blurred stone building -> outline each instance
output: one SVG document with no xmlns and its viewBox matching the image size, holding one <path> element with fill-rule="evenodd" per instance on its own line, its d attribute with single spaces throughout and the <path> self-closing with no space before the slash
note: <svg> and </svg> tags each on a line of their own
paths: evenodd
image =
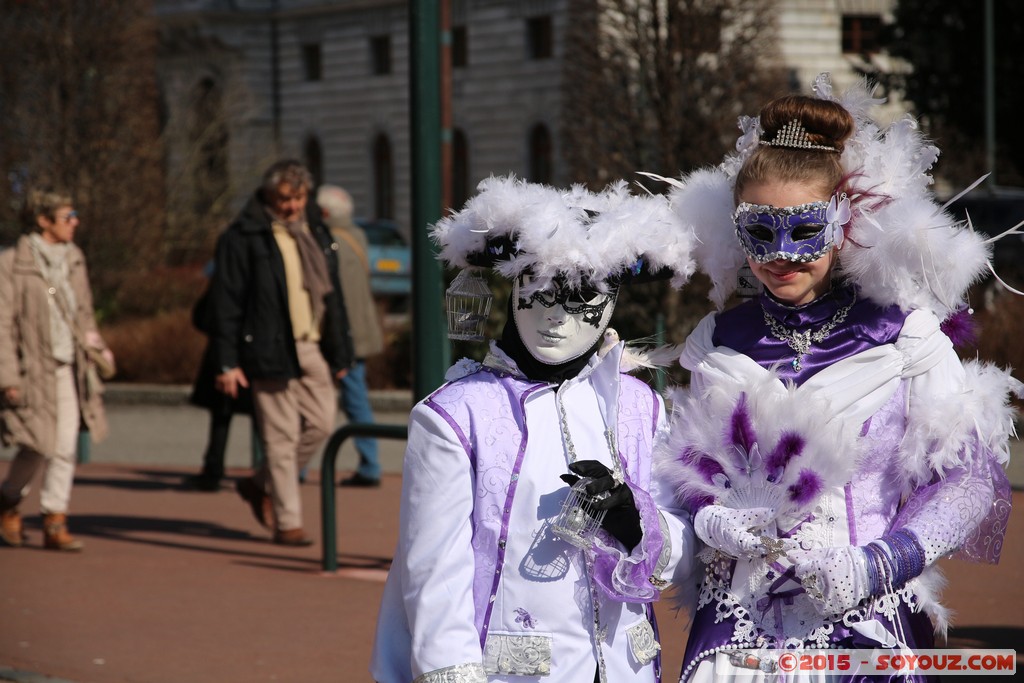
<svg viewBox="0 0 1024 683">
<path fill-rule="evenodd" d="M 253 190 L 263 167 L 276 158 L 287 155 L 305 160 L 319 181 L 343 185 L 352 193 L 359 216 L 393 219 L 407 231 L 410 214 L 409 22 L 407 2 L 395 0 L 153 0 L 162 40 L 159 68 L 171 201 L 198 214 L 213 210 L 230 216 Z M 511 172 L 531 180 L 563 185 L 566 176 L 559 136 L 563 47 L 561 40 L 568 21 L 568 0 L 450 0 L 452 81 L 452 206 L 460 206 L 483 177 Z M 861 74 L 893 68 L 876 50 L 879 32 L 896 0 L 776 0 L 779 43 L 793 90 L 807 90 L 817 72 L 830 71 L 840 91 Z"/>
</svg>

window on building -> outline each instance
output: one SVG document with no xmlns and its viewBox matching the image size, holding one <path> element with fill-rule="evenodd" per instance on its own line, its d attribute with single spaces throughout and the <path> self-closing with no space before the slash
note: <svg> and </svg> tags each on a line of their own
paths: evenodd
<svg viewBox="0 0 1024 683">
<path fill-rule="evenodd" d="M 532 60 L 546 59 L 553 56 L 553 30 L 552 19 L 550 15 L 527 18 L 526 30 L 527 34 L 527 57 Z"/>
<path fill-rule="evenodd" d="M 537 124 L 531 130 L 529 136 L 529 181 L 548 184 L 552 183 L 552 145 L 550 132 L 545 124 Z"/>
<path fill-rule="evenodd" d="M 313 177 L 314 185 L 319 187 L 323 182 L 323 160 L 322 147 L 320 142 L 316 136 L 311 136 L 307 138 L 304 147 L 304 159 L 306 167 L 310 172 Z"/>
<path fill-rule="evenodd" d="M 374 206 L 375 218 L 394 218 L 393 166 L 390 141 L 385 134 L 378 134 L 375 139 L 373 145 L 373 171 L 374 193 Z"/>
<path fill-rule="evenodd" d="M 468 54 L 467 31 L 466 26 L 456 26 L 451 29 L 451 62 L 453 67 L 464 67 L 468 65 Z"/>
<path fill-rule="evenodd" d="M 318 42 L 311 44 L 306 44 L 302 46 L 302 59 L 305 81 L 320 81 L 322 78 L 322 63 L 321 46 Z"/>
<path fill-rule="evenodd" d="M 877 53 L 880 49 L 881 33 L 882 26 L 881 17 L 877 15 L 842 15 L 842 50 L 844 54 L 856 54 L 865 55 Z"/>
<path fill-rule="evenodd" d="M 379 35 L 370 37 L 371 67 L 373 75 L 381 75 L 390 74 L 392 70 L 391 59 L 391 40 L 389 35 Z"/>
<path fill-rule="evenodd" d="M 452 208 L 457 209 L 461 208 L 469 198 L 469 173 L 468 144 L 464 132 L 460 129 L 454 129 L 452 140 L 452 175 L 451 198 Z"/>
<path fill-rule="evenodd" d="M 802 83 L 799 70 L 795 68 L 786 68 L 786 81 L 788 90 L 793 93 L 800 92 Z"/>
<path fill-rule="evenodd" d="M 193 88 L 188 135 L 192 149 L 189 156 L 193 186 L 192 204 L 197 215 L 205 215 L 224 198 L 229 189 L 230 181 L 228 170 L 228 151 L 229 133 L 224 111 L 223 92 L 220 84 L 210 78 L 205 78 Z"/>
</svg>

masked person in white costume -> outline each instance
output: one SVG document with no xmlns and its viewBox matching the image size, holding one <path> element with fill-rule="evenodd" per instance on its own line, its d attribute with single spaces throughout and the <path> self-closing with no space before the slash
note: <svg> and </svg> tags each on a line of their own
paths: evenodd
<svg viewBox="0 0 1024 683">
<path fill-rule="evenodd" d="M 447 383 L 413 408 L 404 463 L 399 541 L 380 611 L 370 672 L 379 683 L 419 683 L 547 680 L 580 683 L 660 680 L 660 656 L 652 605 L 662 589 L 691 570 L 694 548 L 688 516 L 664 504 L 651 476 L 651 452 L 665 425 L 663 399 L 646 384 L 622 371 L 638 357 L 622 343 L 603 344 L 619 286 L 642 277 L 670 277 L 680 287 L 692 272 L 692 236 L 674 227 L 664 197 L 631 195 L 623 182 L 596 194 L 578 187 L 566 191 L 509 178 L 489 178 L 460 212 L 439 222 L 431 232 L 446 262 L 454 267 L 489 266 L 512 281 L 507 323 L 482 364 L 463 359 L 448 372 Z M 589 493 L 608 492 L 602 526 L 585 546 L 576 547 L 551 528 L 578 478 L 590 477 Z"/>
<path fill-rule="evenodd" d="M 675 395 L 670 446 L 658 458 L 659 475 L 693 514 L 695 534 L 708 545 L 700 556 L 705 566 L 681 676 L 688 682 L 822 678 L 825 672 L 780 672 L 779 649 L 914 652 L 935 647 L 934 634 L 944 632 L 948 615 L 939 602 L 939 558 L 954 553 L 975 561 L 997 562 L 1011 502 L 1005 468 L 1014 414 L 1007 397 L 1022 386 L 1009 373 L 985 363 L 960 361 L 952 346 L 967 312 L 967 288 L 986 271 L 990 243 L 944 211 L 926 189 L 938 150 L 926 143 L 909 116 L 882 130 L 867 115 L 874 101 L 862 85 L 837 98 L 824 74 L 815 84 L 816 96 L 789 95 L 767 103 L 758 119 L 741 118 L 744 135 L 720 167 L 687 175 L 670 194 L 675 212 L 700 238 L 697 262 L 713 281 L 712 297 L 721 308 L 745 263 L 764 290 L 748 301 L 706 317 L 688 338 L 680 363 L 692 372 L 689 389 Z M 928 680 L 927 674 L 875 672 L 870 658 L 852 655 L 830 673 L 830 680 Z"/>
</svg>

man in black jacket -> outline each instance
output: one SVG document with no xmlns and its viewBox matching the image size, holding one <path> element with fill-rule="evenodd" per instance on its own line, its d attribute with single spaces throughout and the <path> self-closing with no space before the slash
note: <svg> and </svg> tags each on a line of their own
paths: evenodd
<svg viewBox="0 0 1024 683">
<path fill-rule="evenodd" d="M 286 160 L 275 163 L 265 172 L 260 188 L 218 240 L 213 280 L 211 284 L 212 340 L 220 372 L 215 381 L 218 390 L 235 397 L 239 387 L 251 387 L 257 424 L 266 457 L 256 476 L 238 481 L 237 490 L 261 523 L 274 531 L 273 542 L 285 545 L 310 545 L 313 540 L 303 531 L 297 472 L 309 461 L 332 431 L 336 413 L 336 380 L 344 376 L 354 359 L 338 274 L 335 242 L 320 219 L 314 203 L 307 201 L 312 185 L 311 175 L 298 161 Z"/>
</svg>

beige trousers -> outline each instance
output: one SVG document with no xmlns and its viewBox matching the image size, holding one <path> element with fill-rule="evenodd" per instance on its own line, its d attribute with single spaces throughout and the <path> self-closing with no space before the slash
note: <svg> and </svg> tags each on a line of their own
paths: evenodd
<svg viewBox="0 0 1024 683">
<path fill-rule="evenodd" d="M 336 414 L 336 390 L 330 370 L 320 351 L 317 342 L 295 342 L 302 376 L 289 380 L 253 380 L 251 384 L 259 434 L 264 447 L 265 457 L 262 467 L 255 475 L 256 482 L 268 490 L 272 498 L 278 530 L 285 531 L 302 527 L 301 502 L 299 492 L 298 473 L 311 459 L 329 436 L 333 428 Z"/>
<path fill-rule="evenodd" d="M 56 385 L 56 419 L 55 452 L 48 456 L 26 448 L 20 449 L 12 462 L 2 488 L 3 497 L 9 500 L 20 500 L 29 492 L 32 479 L 41 466 L 44 470 L 40 493 L 40 509 L 43 514 L 67 513 L 69 504 L 76 463 L 77 439 L 81 420 L 73 367 L 69 365 L 59 366 L 55 373 Z"/>
</svg>

